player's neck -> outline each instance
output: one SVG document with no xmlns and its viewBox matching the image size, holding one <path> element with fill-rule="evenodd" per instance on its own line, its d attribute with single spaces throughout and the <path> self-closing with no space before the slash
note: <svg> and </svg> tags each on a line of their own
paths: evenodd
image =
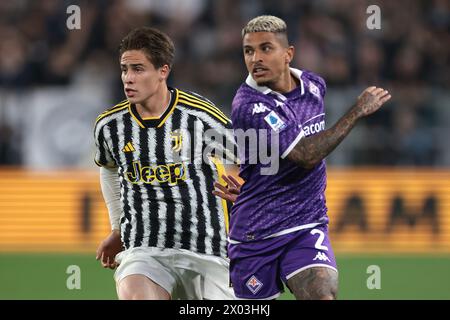
<svg viewBox="0 0 450 320">
<path fill-rule="evenodd" d="M 141 118 L 145 119 L 146 118 L 151 118 L 160 117 L 164 112 L 167 108 L 170 102 L 171 98 L 171 93 L 165 84 L 162 88 L 143 102 L 136 104 L 136 108 Z"/>
<path fill-rule="evenodd" d="M 272 86 L 269 88 L 275 91 L 284 94 L 282 93 L 287 93 L 295 89 L 299 84 L 298 80 L 291 74 L 290 69 L 288 69 L 286 73 L 283 74 L 280 78 L 278 82 L 277 82 Z"/>
</svg>

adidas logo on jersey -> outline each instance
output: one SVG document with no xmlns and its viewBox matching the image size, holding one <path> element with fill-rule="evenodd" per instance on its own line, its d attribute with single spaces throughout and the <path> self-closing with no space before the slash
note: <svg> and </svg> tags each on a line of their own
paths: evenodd
<svg viewBox="0 0 450 320">
<path fill-rule="evenodd" d="M 131 152 L 136 151 L 136 150 L 131 142 L 128 142 L 122 150 L 122 152 Z"/>
<path fill-rule="evenodd" d="M 312 260 L 314 261 L 318 260 L 322 261 L 326 261 L 330 262 L 330 261 L 326 254 L 322 252 L 318 252 L 314 259 Z"/>
<path fill-rule="evenodd" d="M 266 111 L 270 111 L 270 109 L 262 103 L 255 103 L 254 106 L 252 113 L 252 115 L 259 113 L 266 112 Z"/>
</svg>

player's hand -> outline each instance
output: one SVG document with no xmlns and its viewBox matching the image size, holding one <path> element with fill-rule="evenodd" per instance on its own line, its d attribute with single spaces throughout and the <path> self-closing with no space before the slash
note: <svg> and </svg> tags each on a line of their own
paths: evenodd
<svg viewBox="0 0 450 320">
<path fill-rule="evenodd" d="M 388 91 L 382 88 L 378 88 L 374 86 L 366 88 L 357 99 L 356 103 L 355 108 L 359 116 L 363 117 L 371 114 L 378 110 L 381 106 L 391 98 L 391 96 Z"/>
<path fill-rule="evenodd" d="M 234 177 L 230 175 L 226 176 L 227 175 L 222 175 L 222 177 L 226 183 L 228 185 L 224 186 L 217 182 L 214 182 L 214 187 L 218 189 L 219 190 L 213 190 L 212 193 L 217 196 L 221 197 L 221 198 L 234 203 L 236 201 L 238 194 L 239 196 L 241 186 L 242 186 Z"/>
<path fill-rule="evenodd" d="M 115 256 L 123 250 L 123 245 L 121 240 L 120 231 L 114 229 L 109 236 L 101 242 L 97 250 L 96 256 L 96 260 L 100 260 L 101 263 L 104 268 L 108 268 L 113 269 L 117 267 L 117 263 L 115 261 Z"/>
</svg>

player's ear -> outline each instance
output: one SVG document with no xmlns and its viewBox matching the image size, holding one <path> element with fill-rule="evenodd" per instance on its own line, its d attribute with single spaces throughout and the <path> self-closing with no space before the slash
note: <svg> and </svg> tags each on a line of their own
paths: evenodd
<svg viewBox="0 0 450 320">
<path fill-rule="evenodd" d="M 290 64 L 294 56 L 295 50 L 293 46 L 289 46 L 286 50 L 285 61 L 285 63 Z"/>
<path fill-rule="evenodd" d="M 170 67 L 166 64 L 164 65 L 159 69 L 160 75 L 160 80 L 162 81 L 167 79 L 169 75 L 170 71 Z"/>
</svg>

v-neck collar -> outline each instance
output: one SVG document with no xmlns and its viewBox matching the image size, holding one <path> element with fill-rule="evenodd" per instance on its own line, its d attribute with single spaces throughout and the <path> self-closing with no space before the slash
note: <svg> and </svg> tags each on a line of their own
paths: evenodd
<svg viewBox="0 0 450 320">
<path fill-rule="evenodd" d="M 129 104 L 129 111 L 132 117 L 138 124 L 142 128 L 157 128 L 161 127 L 172 113 L 176 106 L 178 101 L 178 90 L 175 88 L 168 87 L 171 92 L 171 98 L 168 106 L 164 112 L 160 117 L 148 118 L 143 119 L 138 112 L 135 104 Z"/>
</svg>

